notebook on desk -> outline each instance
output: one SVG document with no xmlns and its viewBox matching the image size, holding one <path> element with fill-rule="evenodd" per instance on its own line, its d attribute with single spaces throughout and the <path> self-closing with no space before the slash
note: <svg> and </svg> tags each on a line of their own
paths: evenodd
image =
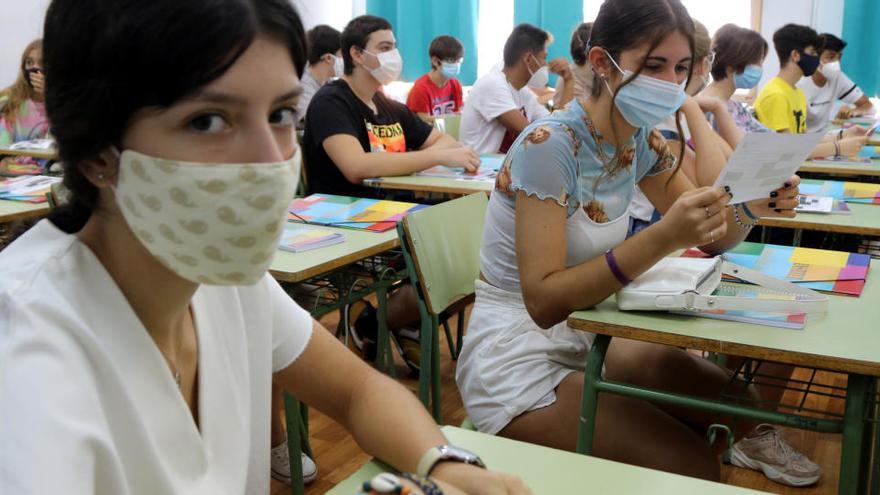
<svg viewBox="0 0 880 495">
<path fill-rule="evenodd" d="M 314 194 L 305 198 L 295 199 L 289 206 L 288 221 L 378 232 L 385 232 L 396 227 L 396 223 L 409 213 L 423 209 L 428 206 L 421 204 L 323 194 Z"/>
<path fill-rule="evenodd" d="M 341 243 L 345 241 L 345 234 L 296 223 L 288 223 L 285 227 L 281 238 L 279 242 L 279 249 L 286 251 L 297 253 L 325 247 Z"/>
</svg>

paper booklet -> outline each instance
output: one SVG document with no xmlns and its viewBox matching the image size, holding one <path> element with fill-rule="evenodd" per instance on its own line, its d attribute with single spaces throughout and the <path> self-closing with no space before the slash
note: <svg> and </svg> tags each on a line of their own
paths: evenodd
<svg viewBox="0 0 880 495">
<path fill-rule="evenodd" d="M 294 223 L 288 223 L 285 227 L 278 246 L 282 250 L 292 252 L 301 252 L 324 247 L 341 243 L 345 241 L 345 235 L 341 233 Z"/>
<path fill-rule="evenodd" d="M 820 213 L 831 213 L 834 205 L 834 198 L 826 196 L 806 196 L 802 195 L 798 197 L 799 204 L 795 209 L 796 212 L 801 213 L 805 212 Z"/>
<path fill-rule="evenodd" d="M 44 151 L 52 149 L 55 145 L 54 139 L 35 139 L 34 140 L 22 141 L 16 142 L 9 146 L 9 149 L 14 150 L 44 150 Z"/>
<path fill-rule="evenodd" d="M 736 204 L 757 199 L 769 198 L 770 192 L 780 188 L 802 165 L 811 151 L 823 138 L 822 133 L 802 134 L 758 133 L 746 133 L 715 182 L 715 186 L 725 186 L 732 195 L 730 204 Z"/>
<path fill-rule="evenodd" d="M 0 199 L 36 203 L 47 202 L 46 194 L 49 192 L 52 185 L 61 181 L 61 177 L 54 177 L 38 175 L 32 175 L 13 178 L 0 182 Z"/>
</svg>

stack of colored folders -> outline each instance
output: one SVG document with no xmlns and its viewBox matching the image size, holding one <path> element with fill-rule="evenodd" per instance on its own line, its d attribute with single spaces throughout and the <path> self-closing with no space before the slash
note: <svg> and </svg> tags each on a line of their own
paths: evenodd
<svg viewBox="0 0 880 495">
<path fill-rule="evenodd" d="M 13 178 L 0 182 L 0 199 L 5 200 L 18 201 L 32 203 L 42 203 L 47 201 L 47 195 L 50 191 L 52 185 L 63 180 L 59 177 L 54 177 L 38 175 L 36 176 L 24 176 Z"/>
<path fill-rule="evenodd" d="M 870 255 L 809 248 L 750 243 L 743 243 L 723 255 L 725 259 L 744 267 L 760 271 L 765 274 L 815 290 L 823 292 L 855 296 L 859 296 L 863 291 L 871 259 Z"/>
<path fill-rule="evenodd" d="M 397 222 L 407 214 L 428 207 L 421 204 L 321 194 L 314 194 L 307 197 L 294 200 L 289 206 L 288 221 L 307 223 L 310 224 L 382 232 L 395 228 Z"/>
<path fill-rule="evenodd" d="M 301 252 L 341 243 L 345 241 L 345 235 L 342 233 L 300 224 L 287 223 L 279 243 L 279 249 L 291 252 Z"/>
</svg>

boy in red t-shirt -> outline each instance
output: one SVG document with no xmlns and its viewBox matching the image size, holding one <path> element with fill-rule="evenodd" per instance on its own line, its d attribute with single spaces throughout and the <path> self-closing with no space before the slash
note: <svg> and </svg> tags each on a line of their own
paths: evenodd
<svg viewBox="0 0 880 495">
<path fill-rule="evenodd" d="M 426 121 L 432 122 L 434 117 L 454 113 L 459 113 L 462 105 L 462 88 L 460 82 L 456 79 L 459 73 L 464 52 L 463 46 L 455 37 L 443 35 L 435 38 L 431 43 L 429 49 L 429 54 L 431 62 L 431 70 L 416 80 L 407 98 L 407 106 Z"/>
</svg>

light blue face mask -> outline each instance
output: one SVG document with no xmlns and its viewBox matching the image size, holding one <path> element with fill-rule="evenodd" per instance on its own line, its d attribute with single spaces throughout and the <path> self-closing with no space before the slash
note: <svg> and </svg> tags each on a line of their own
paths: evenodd
<svg viewBox="0 0 880 495">
<path fill-rule="evenodd" d="M 441 66 L 441 73 L 447 78 L 451 79 L 455 79 L 459 75 L 461 66 L 461 62 L 456 62 L 452 63 L 448 62 L 444 62 Z"/>
<path fill-rule="evenodd" d="M 628 123 L 634 127 L 652 127 L 662 122 L 680 108 L 686 98 L 685 83 L 677 84 L 644 75 L 639 75 L 629 83 L 620 89 L 614 101 L 617 108 Z M 633 75 L 632 71 L 621 69 L 617 62 L 606 52 L 609 59 L 623 75 L 623 80 L 627 80 Z M 606 86 L 611 94 L 614 94 L 607 80 L 605 80 Z"/>
<path fill-rule="evenodd" d="M 747 65 L 743 72 L 734 74 L 734 79 L 736 88 L 741 89 L 752 89 L 758 84 L 762 77 L 763 73 L 762 67 L 758 65 Z"/>
</svg>

